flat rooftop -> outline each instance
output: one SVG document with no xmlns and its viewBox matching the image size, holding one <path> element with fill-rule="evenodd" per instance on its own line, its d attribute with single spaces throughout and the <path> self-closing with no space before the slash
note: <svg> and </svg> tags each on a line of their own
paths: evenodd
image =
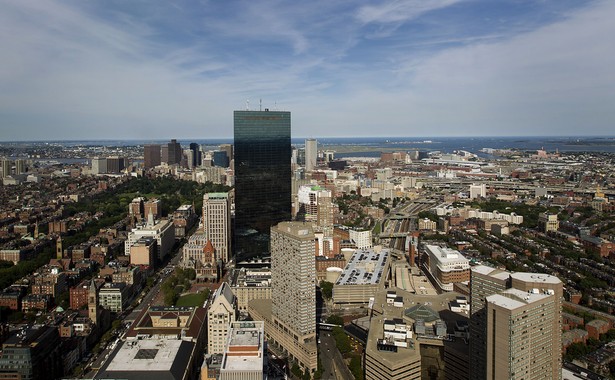
<svg viewBox="0 0 615 380">
<path fill-rule="evenodd" d="M 497 294 L 486 297 L 487 302 L 492 303 L 496 305 L 509 310 L 513 310 L 535 302 L 538 302 L 552 295 L 549 294 L 527 292 L 512 288 L 510 288 Z"/>
<path fill-rule="evenodd" d="M 510 273 L 506 271 L 488 266 L 484 265 L 479 265 L 471 267 L 471 271 L 477 273 L 484 275 L 487 275 L 498 279 L 505 280 L 509 278 L 510 277 Z"/>
<path fill-rule="evenodd" d="M 382 249 L 379 253 L 372 249 L 362 249 L 355 251 L 335 285 L 374 285 L 379 283 L 391 252 L 387 249 Z"/>
<path fill-rule="evenodd" d="M 233 323 L 230 334 L 227 350 L 224 355 L 221 370 L 238 371 L 262 371 L 264 362 L 263 354 L 264 344 L 264 322 L 260 321 L 252 322 L 239 322 Z"/>
<path fill-rule="evenodd" d="M 558 277 L 542 273 L 536 273 L 518 272 L 515 273 L 510 273 L 510 277 L 514 279 L 518 279 L 527 282 L 533 282 L 551 284 L 558 284 L 562 282 Z"/>
<path fill-rule="evenodd" d="M 106 371 L 170 371 L 179 351 L 182 341 L 177 339 L 170 340 L 164 339 L 146 339 L 144 340 L 137 340 L 124 342 L 106 369 Z"/>
</svg>

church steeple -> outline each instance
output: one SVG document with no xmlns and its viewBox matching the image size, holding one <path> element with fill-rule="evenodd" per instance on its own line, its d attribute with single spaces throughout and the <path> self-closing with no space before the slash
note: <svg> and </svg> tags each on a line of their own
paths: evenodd
<svg viewBox="0 0 615 380">
<path fill-rule="evenodd" d="M 61 236 L 58 236 L 56 243 L 56 257 L 59 261 L 60 260 L 63 258 L 63 248 Z"/>
<path fill-rule="evenodd" d="M 97 324 L 97 320 L 99 308 L 98 290 L 95 282 L 92 278 L 88 293 L 88 315 L 94 324 Z"/>
</svg>

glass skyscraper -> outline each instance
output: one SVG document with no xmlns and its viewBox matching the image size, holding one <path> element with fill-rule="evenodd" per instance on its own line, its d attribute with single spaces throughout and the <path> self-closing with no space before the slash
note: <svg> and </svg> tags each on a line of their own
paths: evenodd
<svg viewBox="0 0 615 380">
<path fill-rule="evenodd" d="M 280 222 L 291 220 L 291 119 L 289 111 L 270 111 L 266 109 L 263 111 L 234 111 L 235 200 L 235 251 L 240 259 L 261 254 L 268 251 L 270 228 Z"/>
</svg>

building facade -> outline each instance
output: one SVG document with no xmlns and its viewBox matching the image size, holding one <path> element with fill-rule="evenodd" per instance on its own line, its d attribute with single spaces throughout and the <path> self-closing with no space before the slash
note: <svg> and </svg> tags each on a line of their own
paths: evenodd
<svg viewBox="0 0 615 380">
<path fill-rule="evenodd" d="M 313 171 L 317 164 L 317 156 L 318 152 L 317 145 L 317 139 L 305 139 L 305 168 L 306 172 Z"/>
<path fill-rule="evenodd" d="M 160 144 L 145 144 L 144 147 L 144 168 L 149 169 L 157 166 L 161 164 L 161 148 Z"/>
<path fill-rule="evenodd" d="M 235 229 L 236 235 L 235 250 L 238 255 L 247 257 L 268 251 L 268 239 L 270 228 L 280 222 L 291 220 L 291 113 L 284 111 L 266 111 L 234 111 L 234 120 L 235 218 Z"/>
<path fill-rule="evenodd" d="M 563 294 L 563 284 L 557 277 L 539 273 L 509 272 L 481 265 L 472 267 L 470 285 L 470 379 L 512 378 L 530 378 L 561 379 L 561 328 L 562 324 L 561 305 Z M 527 351 L 531 344 L 531 352 L 540 353 L 530 361 L 523 351 Z M 510 365 L 500 368 L 503 360 L 508 360 Z M 510 370 L 504 377 L 497 377 Z M 543 310 L 538 314 L 532 314 L 537 310 Z"/>
<path fill-rule="evenodd" d="M 216 251 L 217 257 L 224 263 L 228 262 L 231 256 L 231 203 L 229 193 L 206 193 L 203 198 L 203 224 L 206 237 L 210 240 Z"/>
<path fill-rule="evenodd" d="M 214 294 L 212 302 L 208 309 L 207 317 L 208 347 L 207 354 L 224 354 L 227 340 L 230 326 L 235 321 L 236 315 L 236 298 L 227 283 L 224 281 Z"/>
</svg>

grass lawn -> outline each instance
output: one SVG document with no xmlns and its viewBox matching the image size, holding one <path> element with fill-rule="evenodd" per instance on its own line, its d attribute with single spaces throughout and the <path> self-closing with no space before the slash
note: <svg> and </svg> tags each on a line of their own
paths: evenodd
<svg viewBox="0 0 615 380">
<path fill-rule="evenodd" d="M 179 298 L 176 303 L 176 306 L 202 306 L 208 296 L 207 292 L 201 292 L 199 293 L 193 293 L 184 295 Z"/>
</svg>

